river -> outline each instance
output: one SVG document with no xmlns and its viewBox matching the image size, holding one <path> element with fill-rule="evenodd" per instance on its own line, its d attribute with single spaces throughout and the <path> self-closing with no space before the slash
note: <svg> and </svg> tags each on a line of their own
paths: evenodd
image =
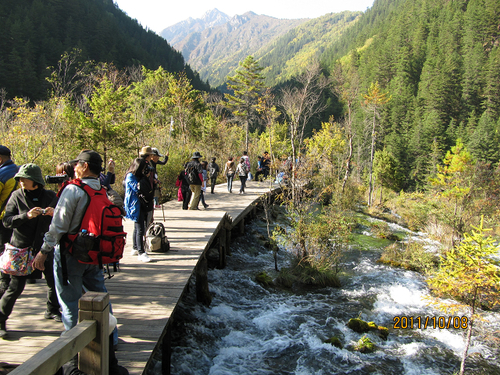
<svg viewBox="0 0 500 375">
<path fill-rule="evenodd" d="M 376 263 L 382 250 L 375 247 L 367 249 L 352 246 L 346 258 L 341 288 L 325 288 L 295 292 L 263 287 L 255 281 L 256 274 L 263 270 L 273 274 L 274 262 L 270 251 L 258 243 L 256 235 L 265 231 L 264 225 L 256 220 L 246 226 L 246 234 L 235 239 L 232 244 L 232 256 L 228 257 L 228 268 L 209 270 L 208 277 L 213 300 L 209 308 L 196 303 L 194 284 L 179 306 L 175 318 L 178 323 L 173 331 L 171 374 L 219 374 L 293 374 L 297 375 L 356 374 L 402 374 L 413 375 L 436 374 L 452 374 L 458 372 L 461 354 L 464 347 L 464 330 L 460 328 L 439 329 L 441 312 L 429 307 L 423 298 L 430 294 L 423 277 L 417 273 Z M 486 313 L 486 320 L 474 334 L 466 369 L 471 374 L 500 374 L 499 347 L 485 340 L 494 337 L 499 340 L 500 313 Z M 389 335 L 386 341 L 371 333 L 367 334 L 377 346 L 376 351 L 367 355 L 354 350 L 353 346 L 363 335 L 350 330 L 346 325 L 349 319 L 358 317 L 389 328 Z M 391 223 L 391 229 L 423 242 L 431 249 L 438 245 L 420 233 L 415 233 Z M 396 317 L 413 317 L 414 328 L 394 327 Z M 279 255 L 279 267 L 286 267 L 289 261 L 289 254 L 283 249 Z M 324 341 L 333 336 L 340 337 L 343 344 L 342 350 Z M 360 231 L 359 236 L 372 236 L 368 231 Z M 427 328 L 423 327 L 425 317 L 430 317 Z M 417 327 L 417 317 L 421 317 L 421 327 Z"/>
</svg>

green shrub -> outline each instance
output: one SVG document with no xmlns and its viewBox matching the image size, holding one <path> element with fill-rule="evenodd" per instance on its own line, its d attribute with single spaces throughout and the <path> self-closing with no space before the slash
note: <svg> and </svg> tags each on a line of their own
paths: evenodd
<svg viewBox="0 0 500 375">
<path fill-rule="evenodd" d="M 426 275 L 432 273 L 436 268 L 438 264 L 438 256 L 425 250 L 420 243 L 412 242 L 408 243 L 395 243 L 386 247 L 383 252 L 379 260 L 379 262 L 390 265 L 394 267 L 398 267 L 419 272 Z"/>
</svg>

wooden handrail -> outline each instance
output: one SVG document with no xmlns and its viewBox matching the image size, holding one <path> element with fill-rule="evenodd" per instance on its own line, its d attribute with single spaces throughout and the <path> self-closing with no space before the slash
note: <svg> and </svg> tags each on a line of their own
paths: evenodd
<svg viewBox="0 0 500 375">
<path fill-rule="evenodd" d="M 87 292 L 80 300 L 79 323 L 74 327 L 12 371 L 10 375 L 44 375 L 56 373 L 60 367 L 81 351 L 79 368 L 90 375 L 108 375 L 109 371 L 109 293 Z"/>
</svg>

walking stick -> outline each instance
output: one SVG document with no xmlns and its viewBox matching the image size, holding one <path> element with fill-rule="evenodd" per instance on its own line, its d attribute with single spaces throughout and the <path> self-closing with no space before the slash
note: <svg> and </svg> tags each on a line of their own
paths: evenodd
<svg viewBox="0 0 500 375">
<path fill-rule="evenodd" d="M 163 204 L 161 204 L 162 211 L 163 221 L 165 221 L 164 208 Z M 162 196 L 161 187 L 159 184 L 159 189 L 160 201 L 162 200 Z"/>
</svg>

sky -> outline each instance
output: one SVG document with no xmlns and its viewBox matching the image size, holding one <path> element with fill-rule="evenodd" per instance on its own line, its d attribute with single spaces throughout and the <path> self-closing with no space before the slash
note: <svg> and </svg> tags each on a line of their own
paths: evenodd
<svg viewBox="0 0 500 375">
<path fill-rule="evenodd" d="M 162 30 L 188 18 L 201 18 L 204 13 L 215 8 L 231 17 L 235 15 L 241 15 L 251 10 L 257 14 L 286 19 L 309 18 L 315 18 L 328 13 L 339 12 L 346 10 L 357 11 L 364 11 L 373 5 L 374 0 L 351 0 L 347 1 L 335 0 L 255 0 L 249 1 L 230 0 L 113 0 L 129 17 L 137 20 L 142 26 L 160 34 Z"/>
</svg>

